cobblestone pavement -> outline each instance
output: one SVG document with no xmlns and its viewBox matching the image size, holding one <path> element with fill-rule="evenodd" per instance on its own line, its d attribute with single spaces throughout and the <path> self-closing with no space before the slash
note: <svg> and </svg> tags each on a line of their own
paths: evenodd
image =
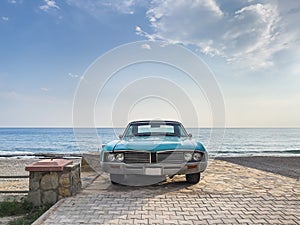
<svg viewBox="0 0 300 225">
<path fill-rule="evenodd" d="M 53 225 L 58 224 L 238 224 L 299 224 L 300 218 L 300 184 L 298 180 L 241 166 L 223 161 L 214 160 L 203 175 L 202 180 L 197 185 L 190 185 L 186 183 L 184 177 L 180 176 L 159 184 L 146 187 L 129 187 L 118 185 L 111 185 L 108 178 L 105 174 L 99 176 L 92 184 L 88 186 L 77 196 L 61 200 L 54 207 L 33 224 Z"/>
</svg>

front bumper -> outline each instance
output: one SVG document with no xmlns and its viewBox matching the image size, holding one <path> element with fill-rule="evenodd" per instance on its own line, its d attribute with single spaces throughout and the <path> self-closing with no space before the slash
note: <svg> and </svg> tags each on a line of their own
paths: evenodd
<svg viewBox="0 0 300 225">
<path fill-rule="evenodd" d="M 169 175 L 173 175 L 190 174 L 202 172 L 206 169 L 207 165 L 207 161 L 202 161 L 198 162 L 190 162 L 179 164 L 169 164 L 165 163 L 149 164 L 128 164 L 116 162 L 101 162 L 101 166 L 103 171 L 111 174 L 120 174 L 143 175 L 158 176 Z"/>
</svg>

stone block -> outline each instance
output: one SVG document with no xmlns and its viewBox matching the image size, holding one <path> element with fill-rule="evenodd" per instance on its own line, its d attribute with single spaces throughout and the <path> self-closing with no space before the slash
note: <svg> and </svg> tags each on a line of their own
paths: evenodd
<svg viewBox="0 0 300 225">
<path fill-rule="evenodd" d="M 43 172 L 36 172 L 30 171 L 30 175 L 29 175 L 31 180 L 32 179 L 40 180 L 43 175 Z"/>
<path fill-rule="evenodd" d="M 40 180 L 32 179 L 30 179 L 29 184 L 29 190 L 31 191 L 35 191 L 39 189 L 40 185 Z"/>
<path fill-rule="evenodd" d="M 59 190 L 59 196 L 62 197 L 70 197 L 72 195 L 71 192 L 70 188 L 62 187 L 60 187 Z"/>
<path fill-rule="evenodd" d="M 37 191 L 29 191 L 28 196 L 28 200 L 35 206 L 40 206 L 41 204 L 41 194 L 40 190 L 35 190 Z"/>
<path fill-rule="evenodd" d="M 79 163 L 77 167 L 73 167 L 75 168 L 71 171 L 71 175 L 76 179 L 80 178 L 80 170 Z"/>
<path fill-rule="evenodd" d="M 59 181 L 59 185 L 65 187 L 69 187 L 71 186 L 71 182 L 70 175 L 69 173 L 64 173 L 60 176 Z"/>
<path fill-rule="evenodd" d="M 58 174 L 55 172 L 49 172 L 49 173 L 44 175 L 41 179 L 40 186 L 42 190 L 46 190 L 57 189 L 59 184 L 58 183 Z"/>
<path fill-rule="evenodd" d="M 54 204 L 59 200 L 63 198 L 72 196 L 78 193 L 81 189 L 80 163 L 65 165 L 62 171 L 45 171 L 43 167 L 43 171 L 36 171 L 37 167 L 34 167 L 34 171 L 30 171 L 29 192 L 28 197 L 29 195 L 29 201 L 33 203 L 36 207 L 43 204 Z"/>
<path fill-rule="evenodd" d="M 42 194 L 42 204 L 52 204 L 56 203 L 58 199 L 58 195 L 56 191 L 54 190 L 47 190 L 49 191 L 44 191 Z"/>
</svg>

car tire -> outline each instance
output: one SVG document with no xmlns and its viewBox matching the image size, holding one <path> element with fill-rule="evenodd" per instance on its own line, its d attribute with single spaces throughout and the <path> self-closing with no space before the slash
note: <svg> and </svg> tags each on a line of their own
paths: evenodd
<svg viewBox="0 0 300 225">
<path fill-rule="evenodd" d="M 111 183 L 115 185 L 122 184 L 122 183 L 124 179 L 124 175 L 118 174 L 110 174 L 110 177 Z"/>
<path fill-rule="evenodd" d="M 111 180 L 111 183 L 114 185 L 118 185 L 120 184 L 116 182 Z"/>
<path fill-rule="evenodd" d="M 200 173 L 196 173 L 192 174 L 186 174 L 186 181 L 191 184 L 195 184 L 199 182 L 200 180 Z"/>
</svg>

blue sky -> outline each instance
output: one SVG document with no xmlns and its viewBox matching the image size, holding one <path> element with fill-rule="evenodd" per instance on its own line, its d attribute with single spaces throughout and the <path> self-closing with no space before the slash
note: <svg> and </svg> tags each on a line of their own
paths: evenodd
<svg viewBox="0 0 300 225">
<path fill-rule="evenodd" d="M 228 1 L 218 0 L 174 0 L 154 0 L 150 1 L 136 0 L 113 1 L 71 0 L 2 0 L 0 6 L 0 127 L 37 126 L 72 126 L 72 117 L 73 101 L 76 89 L 85 71 L 92 62 L 106 52 L 120 45 L 130 42 L 145 40 L 158 40 L 185 46 L 202 58 L 214 74 L 222 91 L 226 109 L 226 127 L 300 127 L 300 31 L 298 22 L 300 17 L 300 2 L 292 0 L 283 1 L 269 0 L 232 0 Z M 148 106 L 153 108 L 153 103 L 144 104 L 135 110 L 140 112 Z M 170 112 L 165 105 L 164 118 Z M 96 126 L 106 126 L 105 119 Z M 203 127 L 211 124 L 203 122 Z M 203 120 L 211 120 L 206 116 Z M 162 108 L 163 103 L 157 103 Z M 150 118 L 151 114 L 144 115 Z M 157 112 L 152 112 L 157 117 Z"/>
</svg>

